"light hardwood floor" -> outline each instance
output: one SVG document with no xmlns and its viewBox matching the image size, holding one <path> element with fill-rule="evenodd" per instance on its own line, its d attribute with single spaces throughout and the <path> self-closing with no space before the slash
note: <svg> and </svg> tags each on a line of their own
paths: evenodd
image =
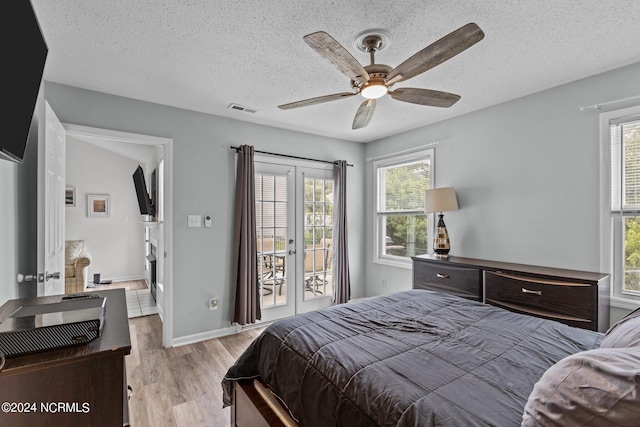
<svg viewBox="0 0 640 427">
<path fill-rule="evenodd" d="M 131 427 L 154 427 L 189 426 L 218 427 L 229 426 L 229 408 L 222 409 L 222 394 L 221 381 L 227 370 L 235 361 L 249 344 L 265 328 L 257 328 L 234 335 L 183 346 L 167 349 L 162 348 L 161 341 L 162 323 L 157 315 L 129 319 L 132 344 L 131 354 L 126 357 L 126 364 L 128 384 L 134 389 L 129 402 Z"/>
</svg>

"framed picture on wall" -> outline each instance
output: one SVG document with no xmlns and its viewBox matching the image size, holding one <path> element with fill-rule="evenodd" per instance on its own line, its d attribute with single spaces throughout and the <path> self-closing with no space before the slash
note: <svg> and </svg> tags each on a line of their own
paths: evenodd
<svg viewBox="0 0 640 427">
<path fill-rule="evenodd" d="M 76 205 L 76 192 L 75 187 L 69 186 L 68 185 L 65 189 L 65 206 L 70 207 L 75 207 Z"/>
<path fill-rule="evenodd" d="M 110 195 L 90 194 L 87 196 L 88 212 L 88 217 L 93 217 L 102 218 L 110 216 Z"/>
</svg>

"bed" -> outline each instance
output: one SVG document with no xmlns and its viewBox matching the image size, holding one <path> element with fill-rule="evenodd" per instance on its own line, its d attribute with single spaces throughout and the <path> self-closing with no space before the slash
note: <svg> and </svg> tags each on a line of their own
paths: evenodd
<svg viewBox="0 0 640 427">
<path fill-rule="evenodd" d="M 228 371 L 223 381 L 224 405 L 232 405 L 232 425 L 236 425 L 236 414 L 255 409 L 260 396 L 238 399 L 238 392 L 254 391 L 253 380 L 257 378 L 276 399 L 271 399 L 270 409 L 294 420 L 277 419 L 264 425 L 339 426 L 424 426 L 435 425 L 494 426 L 514 426 L 530 420 L 529 425 L 551 425 L 539 420 L 567 419 L 599 421 L 596 425 L 602 425 L 602 411 L 585 415 L 581 411 L 592 412 L 602 398 L 591 393 L 585 408 L 577 408 L 575 389 L 581 389 L 569 380 L 586 365 L 582 357 L 554 375 L 544 373 L 574 355 L 588 355 L 596 360 L 594 371 L 602 371 L 602 360 L 619 349 L 601 349 L 604 334 L 571 327 L 557 322 L 515 313 L 496 307 L 444 294 L 423 290 L 412 290 L 340 305 L 278 321 L 263 331 Z M 612 375 L 615 390 L 604 388 L 609 397 L 607 412 L 631 412 L 635 424 L 639 418 L 640 357 L 638 348 L 626 349 L 621 367 L 615 364 Z M 572 401 L 571 418 L 566 418 L 566 408 L 562 405 L 547 411 L 548 402 L 557 398 Z M 624 379 L 617 378 L 622 371 Z"/>
</svg>

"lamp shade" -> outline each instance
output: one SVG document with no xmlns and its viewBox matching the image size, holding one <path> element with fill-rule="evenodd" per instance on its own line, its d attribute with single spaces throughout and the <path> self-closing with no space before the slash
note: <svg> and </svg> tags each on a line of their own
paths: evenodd
<svg viewBox="0 0 640 427">
<path fill-rule="evenodd" d="M 425 211 L 426 213 L 451 211 L 458 210 L 458 205 L 455 191 L 453 187 L 445 187 L 441 188 L 430 189 L 425 191 Z"/>
</svg>

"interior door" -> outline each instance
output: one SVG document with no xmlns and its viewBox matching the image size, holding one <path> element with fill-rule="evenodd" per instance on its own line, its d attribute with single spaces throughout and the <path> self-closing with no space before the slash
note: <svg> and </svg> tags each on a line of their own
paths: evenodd
<svg viewBox="0 0 640 427">
<path fill-rule="evenodd" d="M 64 237 L 64 218 L 65 162 L 65 130 L 61 123 L 48 103 L 42 99 L 39 106 L 38 141 L 38 222 L 37 253 L 38 279 L 37 296 L 64 294 L 64 255 L 65 250 Z"/>
<path fill-rule="evenodd" d="M 296 167 L 296 218 L 299 225 L 297 232 L 297 270 L 298 274 L 296 298 L 296 314 L 319 309 L 330 306 L 333 298 L 332 273 L 331 267 L 333 254 L 332 241 L 333 219 L 333 196 L 334 192 L 332 170 L 306 167 Z"/>
<path fill-rule="evenodd" d="M 295 300 L 295 253 L 295 189 L 294 185 L 295 173 L 295 168 L 285 165 L 262 163 L 255 161 L 256 216 L 258 263 L 258 275 L 260 283 L 260 297 L 262 313 L 262 321 L 271 321 L 281 318 L 292 316 L 296 313 Z"/>
</svg>

